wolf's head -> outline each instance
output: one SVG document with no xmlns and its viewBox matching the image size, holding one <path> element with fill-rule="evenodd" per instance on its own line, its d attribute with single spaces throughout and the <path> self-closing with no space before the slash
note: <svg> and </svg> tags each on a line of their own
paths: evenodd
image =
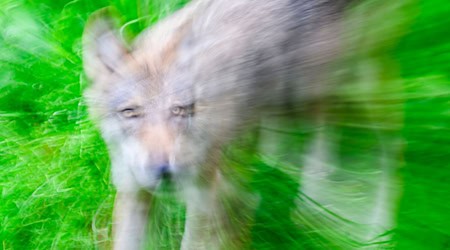
<svg viewBox="0 0 450 250">
<path fill-rule="evenodd" d="M 109 149 L 112 163 L 113 181 L 118 189 L 141 188 L 153 189 L 164 179 L 179 180 L 192 180 L 214 164 L 220 148 L 233 125 L 231 120 L 233 108 L 226 105 L 213 105 L 214 101 L 202 92 L 206 89 L 195 84 L 191 65 L 185 65 L 179 54 L 185 25 L 188 21 L 179 16 L 173 18 L 140 35 L 132 46 L 127 46 L 117 35 L 113 19 L 106 17 L 103 12 L 92 17 L 88 24 L 83 37 L 83 51 L 84 69 L 92 84 L 85 94 L 91 115 L 98 123 Z"/>
</svg>

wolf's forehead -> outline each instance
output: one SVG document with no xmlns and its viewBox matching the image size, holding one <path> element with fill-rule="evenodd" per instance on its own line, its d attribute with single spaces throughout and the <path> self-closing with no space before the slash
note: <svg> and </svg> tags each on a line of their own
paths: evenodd
<svg viewBox="0 0 450 250">
<path fill-rule="evenodd" d="M 149 33 L 145 36 L 140 38 L 133 48 L 132 52 L 132 56 L 139 71 L 145 72 L 144 86 L 146 93 L 155 98 L 162 98 L 169 101 L 174 100 L 185 103 L 185 99 L 192 99 L 193 86 L 190 71 L 190 65 L 183 61 L 183 57 L 180 52 L 179 41 L 166 41 L 162 39 L 155 38 L 154 34 Z M 167 33 L 163 38 L 169 37 Z"/>
<path fill-rule="evenodd" d="M 158 95 L 162 90 L 160 84 L 151 77 L 141 72 L 129 72 L 129 71 L 125 74 L 117 75 L 116 77 L 112 78 L 105 88 L 107 90 L 104 92 L 110 100 L 114 100 L 114 102 L 120 102 L 132 96 L 139 97 L 146 97 L 146 98 Z"/>
<path fill-rule="evenodd" d="M 188 65 L 178 58 L 177 59 L 171 58 L 171 62 L 168 62 L 169 58 L 163 58 L 165 55 L 157 55 L 147 52 L 139 53 L 140 49 L 135 51 L 136 56 L 133 56 L 136 61 L 139 68 L 136 72 L 138 73 L 134 79 L 135 84 L 141 87 L 146 88 L 153 93 L 155 91 L 159 93 L 166 92 L 185 93 L 185 89 L 193 84 L 187 84 L 192 82 L 189 65 Z"/>
<path fill-rule="evenodd" d="M 138 38 L 133 47 L 132 51 L 133 57 L 139 66 L 147 68 L 145 69 L 156 77 L 165 75 L 170 70 L 179 62 L 179 57 L 181 36 L 175 35 L 165 32 L 149 32 Z"/>
<path fill-rule="evenodd" d="M 136 89 L 127 89 L 121 90 L 119 89 L 113 93 L 110 97 L 109 101 L 111 106 L 117 109 L 121 109 L 129 107 L 144 107 L 153 108 L 166 105 L 166 98 L 163 97 L 163 93 L 154 91 L 144 91 Z"/>
<path fill-rule="evenodd" d="M 177 104 L 189 104 L 193 102 L 194 96 L 193 89 L 188 85 L 183 84 L 183 81 L 170 81 L 159 79 L 158 80 L 150 76 L 143 76 L 139 77 L 131 76 L 129 78 L 123 79 L 115 84 L 107 93 L 110 104 L 115 107 L 132 106 L 136 106 L 157 107 Z"/>
</svg>

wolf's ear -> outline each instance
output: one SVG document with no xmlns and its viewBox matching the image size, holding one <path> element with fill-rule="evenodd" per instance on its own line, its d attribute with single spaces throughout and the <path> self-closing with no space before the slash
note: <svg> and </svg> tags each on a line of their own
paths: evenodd
<svg viewBox="0 0 450 250">
<path fill-rule="evenodd" d="M 91 15 L 84 30 L 82 43 L 83 47 L 83 64 L 86 75 L 92 80 L 95 80 L 105 74 L 110 74 L 116 71 L 126 58 L 129 53 L 125 44 L 121 38 L 117 35 L 116 27 L 117 19 L 113 17 L 111 9 L 106 8 L 98 11 Z"/>
</svg>

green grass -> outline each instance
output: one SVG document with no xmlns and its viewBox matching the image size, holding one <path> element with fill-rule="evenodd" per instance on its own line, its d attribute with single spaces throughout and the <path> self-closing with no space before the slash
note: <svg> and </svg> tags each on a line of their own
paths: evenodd
<svg viewBox="0 0 450 250">
<path fill-rule="evenodd" d="M 0 220 L 0 239 L 2 249 L 95 249 L 107 246 L 110 239 L 109 232 L 114 191 L 110 183 L 108 154 L 97 130 L 88 119 L 82 93 L 87 85 L 81 66 L 81 35 L 86 21 L 90 14 L 100 8 L 112 5 L 121 13 L 123 23 L 128 23 L 126 31 L 131 38 L 149 25 L 183 5 L 187 1 L 175 0 L 108 1 L 0 0 Z M 361 57 L 377 55 L 376 45 L 382 43 L 387 30 L 397 22 L 406 21 L 407 27 L 393 34 L 400 36 L 399 42 L 388 53 L 398 66 L 400 75 L 394 80 L 404 86 L 405 92 L 381 93 L 402 101 L 404 108 L 404 126 L 401 131 L 404 142 L 403 166 L 401 170 L 404 188 L 397 214 L 397 228 L 394 233 L 393 244 L 395 249 L 450 249 L 450 32 L 450 5 L 447 0 L 411 0 L 412 6 L 399 12 L 386 10 L 386 14 L 376 17 L 363 30 L 371 39 L 362 46 Z M 247 160 L 252 162 L 252 181 L 245 185 L 261 194 L 262 201 L 256 213 L 256 221 L 252 233 L 254 240 L 252 247 L 256 249 L 317 249 L 336 248 L 343 239 L 339 227 L 329 232 L 314 231 L 314 225 L 294 223 L 289 217 L 296 208 L 297 189 L 300 184 L 285 173 L 250 156 Z M 163 198 L 159 205 L 161 216 L 155 218 L 152 234 L 155 244 L 153 249 L 173 249 L 178 247 L 183 227 L 183 207 L 170 198 Z M 348 139 L 362 132 L 364 140 L 351 140 L 353 148 L 342 149 L 342 154 L 366 153 L 362 150 L 354 153 L 354 148 L 362 148 L 370 144 L 370 136 L 362 131 L 346 130 L 344 125 L 341 132 Z M 361 8 L 371 8 L 371 0 L 366 0 Z M 350 113 L 346 120 L 353 119 Z M 298 141 L 304 140 L 301 134 Z"/>
</svg>

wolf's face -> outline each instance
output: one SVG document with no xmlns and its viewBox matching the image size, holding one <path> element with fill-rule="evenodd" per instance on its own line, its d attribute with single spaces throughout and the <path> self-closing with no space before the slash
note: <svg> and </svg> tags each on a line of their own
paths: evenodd
<svg viewBox="0 0 450 250">
<path fill-rule="evenodd" d="M 194 84 L 193 78 L 189 76 L 189 68 L 176 62 L 174 58 L 174 41 L 154 40 L 148 37 L 136 44 L 134 49 L 128 50 L 117 37 L 106 20 L 99 20 L 90 24 L 84 36 L 84 65 L 86 73 L 93 83 L 86 93 L 91 115 L 98 121 L 104 138 L 109 148 L 112 164 L 113 180 L 118 189 L 139 188 L 155 189 L 162 180 L 182 181 L 191 180 L 207 167 L 205 163 L 215 164 L 213 158 L 217 156 L 219 145 L 223 144 L 228 128 L 234 126 L 229 122 L 233 108 L 225 105 L 208 105 L 212 100 L 202 94 L 203 88 Z"/>
</svg>

